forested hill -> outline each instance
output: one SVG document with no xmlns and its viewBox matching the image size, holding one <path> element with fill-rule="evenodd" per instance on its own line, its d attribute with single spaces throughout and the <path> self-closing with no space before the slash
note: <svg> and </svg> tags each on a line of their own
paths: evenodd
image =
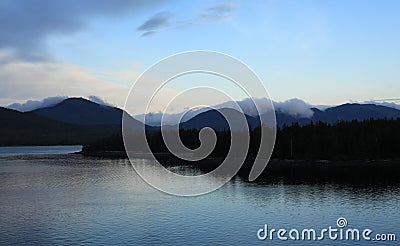
<svg viewBox="0 0 400 246">
<path fill-rule="evenodd" d="M 275 146 L 274 157 L 282 159 L 325 159 L 332 160 L 377 159 L 395 159 L 400 158 L 400 119 L 395 120 L 381 119 L 370 119 L 362 121 L 340 121 L 335 124 L 331 124 L 320 122 L 302 126 L 295 124 L 279 129 Z"/>
<path fill-rule="evenodd" d="M 105 137 L 120 133 L 121 131 L 121 127 L 117 125 L 99 125 L 85 126 L 60 122 L 28 112 L 29 113 L 24 113 L 13 110 L 0 107 L 0 145 L 6 146 L 19 145 L 56 145 L 83 144 L 95 141 Z"/>
<path fill-rule="evenodd" d="M 284 126 L 278 129 L 276 142 L 272 158 L 281 159 L 316 160 L 354 160 L 377 159 L 400 159 L 400 119 L 370 119 L 361 121 L 340 121 L 334 124 L 319 122 L 301 126 L 297 123 L 290 126 Z M 111 138 L 107 138 L 84 146 L 84 151 L 89 152 L 114 151 L 124 151 L 124 147 L 121 135 L 116 135 Z M 229 148 L 230 138 L 230 131 L 217 131 L 218 142 L 211 156 L 224 156 Z M 189 148 L 193 149 L 199 147 L 198 135 L 199 131 L 196 128 L 191 130 L 181 130 L 180 135 L 183 143 Z M 168 149 L 162 143 L 161 133 L 157 132 L 150 132 L 148 136 L 149 143 L 154 153 L 167 153 Z M 251 137 L 250 156 L 255 156 L 258 150 L 260 128 L 254 128 L 251 132 Z"/>
</svg>

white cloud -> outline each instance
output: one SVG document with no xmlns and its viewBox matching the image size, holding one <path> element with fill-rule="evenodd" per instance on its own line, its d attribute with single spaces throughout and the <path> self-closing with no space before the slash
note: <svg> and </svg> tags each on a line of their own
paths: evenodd
<svg viewBox="0 0 400 246">
<path fill-rule="evenodd" d="M 55 105 L 69 98 L 68 96 L 50 96 L 52 97 L 48 97 L 41 100 L 29 100 L 25 102 L 21 103 L 13 103 L 4 107 L 15 110 L 22 112 L 27 112 L 35 110 L 41 108 L 50 107 Z M 116 105 L 113 105 L 107 102 L 98 96 L 91 95 L 86 98 L 93 102 L 103 105 L 110 106 L 114 107 Z"/>
<path fill-rule="evenodd" d="M 34 110 L 40 108 L 49 107 L 55 105 L 68 98 L 67 96 L 55 96 L 53 97 L 49 97 L 45 98 L 42 100 L 29 100 L 24 103 L 14 103 L 7 106 L 6 105 L 7 108 L 16 110 L 22 112 L 26 112 Z"/>
<path fill-rule="evenodd" d="M 98 74 L 104 74 L 97 77 L 98 71 L 94 72 L 86 68 L 71 64 L 45 61 L 35 62 L 19 61 L 10 56 L 6 62 L 0 63 L 0 105 L 4 106 L 14 104 L 14 108 L 22 110 L 27 110 L 35 107 L 39 107 L 43 98 L 53 97 L 56 95 L 63 97 L 84 97 L 101 104 L 115 105 L 120 108 L 124 108 L 126 98 L 129 92 L 130 86 L 128 82 L 135 81 L 139 73 L 130 68 L 123 70 L 113 70 L 102 71 Z M 130 98 L 130 102 L 127 106 L 126 110 L 131 114 L 139 114 L 144 112 L 138 112 L 142 104 L 148 104 L 139 96 L 135 98 Z M 177 93 L 171 90 L 165 90 L 166 95 L 152 105 L 154 109 L 160 109 L 166 104 L 171 96 Z M 136 89 L 145 91 L 150 83 L 155 83 L 154 79 L 148 78 L 145 85 Z M 126 82 L 126 84 L 120 84 L 107 81 L 114 81 L 115 79 Z M 27 105 L 25 101 L 30 101 Z M 2 54 L 0 51 L 0 59 Z"/>
<path fill-rule="evenodd" d="M 251 98 L 247 98 L 240 101 L 234 102 L 230 101 L 219 104 L 212 107 L 214 107 L 218 109 L 225 108 L 234 108 L 236 104 L 237 103 L 243 111 L 246 114 L 250 116 L 255 116 L 259 115 L 264 114 L 271 111 L 271 103 L 265 98 L 255 98 L 249 99 Z"/>
<path fill-rule="evenodd" d="M 95 95 L 105 99 L 107 102 L 123 107 L 125 98 L 128 92 L 128 86 L 108 82 L 99 79 L 82 67 L 66 63 L 38 62 L 23 62 L 14 61 L 0 64 L 0 81 L 1 85 L 0 96 L 2 105 L 7 105 L 13 103 L 24 102 L 27 100 L 32 100 L 29 105 L 37 104 L 39 102 L 34 102 L 46 97 L 57 95 L 72 97 L 87 97 L 90 95 Z"/>
<path fill-rule="evenodd" d="M 111 104 L 99 97 L 94 95 L 91 95 L 87 98 L 91 101 L 102 105 L 114 107 L 116 105 Z"/>
<path fill-rule="evenodd" d="M 360 104 L 372 104 L 384 106 L 400 110 L 400 105 L 392 102 L 379 101 L 375 101 L 371 100 L 373 101 L 365 101 Z M 400 100 L 394 100 L 396 101 L 400 101 Z"/>
<path fill-rule="evenodd" d="M 313 116 L 313 111 L 311 110 L 312 106 L 300 99 L 295 98 L 281 102 L 272 101 L 273 106 L 276 111 L 280 111 L 295 117 L 305 117 L 309 118 Z M 251 99 L 247 98 L 237 102 L 242 109 L 247 115 L 254 116 L 261 115 L 271 111 L 271 105 L 266 98 L 255 98 Z M 213 107 L 219 108 L 230 107 L 235 103 L 231 102 L 226 102 Z"/>
<path fill-rule="evenodd" d="M 309 118 L 313 116 L 313 111 L 311 110 L 312 106 L 302 100 L 297 98 L 295 98 L 282 102 L 274 102 L 274 106 L 276 111 L 280 111 L 289 115 L 297 117 L 304 117 Z"/>
<path fill-rule="evenodd" d="M 271 103 L 265 98 L 247 98 L 240 101 L 235 102 L 233 101 L 229 101 L 209 107 L 204 108 L 200 108 L 186 112 L 185 113 L 185 117 L 180 121 L 184 122 L 201 113 L 207 111 L 212 108 L 216 109 L 229 108 L 236 108 L 236 102 L 244 113 L 250 116 L 254 116 L 261 115 L 271 112 Z M 272 101 L 273 106 L 276 111 L 280 111 L 295 117 L 305 117 L 309 118 L 313 116 L 312 106 L 305 102 L 300 99 L 295 98 L 282 102 L 276 102 Z M 160 125 L 161 120 L 162 116 L 165 124 L 168 125 L 176 123 L 181 117 L 183 113 L 169 113 L 163 114 L 159 112 L 155 112 L 145 115 L 141 114 L 134 117 L 143 122 L 145 116 L 146 118 L 146 124 L 153 125 Z"/>
</svg>

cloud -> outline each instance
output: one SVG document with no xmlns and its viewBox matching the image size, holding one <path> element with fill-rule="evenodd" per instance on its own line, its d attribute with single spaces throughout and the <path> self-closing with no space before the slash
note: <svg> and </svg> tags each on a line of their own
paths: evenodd
<svg viewBox="0 0 400 246">
<path fill-rule="evenodd" d="M 237 4 L 230 2 L 223 2 L 225 3 L 221 3 L 213 5 L 207 8 L 206 12 L 202 13 L 201 16 L 204 19 L 208 21 L 216 21 L 230 18 L 232 16 L 229 14 L 237 8 Z"/>
<path fill-rule="evenodd" d="M 311 110 L 312 106 L 300 99 L 295 98 L 281 102 L 272 101 L 275 111 L 280 111 L 295 117 L 305 117 L 309 118 L 313 116 L 313 111 Z M 237 103 L 246 115 L 255 116 L 265 114 L 271 111 L 271 105 L 266 98 L 247 98 L 240 101 L 237 101 Z M 232 107 L 235 102 L 226 102 L 218 105 L 212 106 L 216 108 Z"/>
<path fill-rule="evenodd" d="M 199 108 L 201 109 L 190 110 L 186 110 L 179 113 L 167 113 L 157 112 L 153 112 L 146 114 L 139 114 L 134 116 L 134 118 L 142 122 L 146 122 L 147 125 L 156 126 L 160 126 L 162 121 L 164 125 L 174 125 L 178 122 L 184 122 L 203 112 L 207 111 L 211 108 Z"/>
<path fill-rule="evenodd" d="M 142 37 L 149 36 L 156 34 L 156 31 L 147 31 L 145 32 L 141 35 Z"/>
<path fill-rule="evenodd" d="M 336 106 L 334 105 L 314 105 L 314 108 L 318 109 L 322 111 L 324 111 L 329 108 L 334 107 Z"/>
<path fill-rule="evenodd" d="M 372 104 L 384 106 L 400 110 L 400 105 L 392 102 L 378 101 L 371 100 L 369 101 L 365 101 L 361 103 L 364 104 Z M 390 99 L 394 101 L 399 101 L 400 103 L 400 99 Z"/>
<path fill-rule="evenodd" d="M 49 107 L 57 104 L 68 98 L 67 96 L 52 96 L 54 97 L 49 97 L 45 98 L 42 100 L 29 100 L 24 103 L 14 103 L 10 105 L 9 105 L 5 107 L 11 109 L 16 110 L 22 112 L 26 112 L 34 110 L 40 108 Z"/>
<path fill-rule="evenodd" d="M 116 84 L 102 80 L 94 76 L 86 69 L 76 65 L 65 63 L 55 63 L 47 61 L 29 62 L 15 61 L 0 64 L 0 79 L 1 83 L 0 100 L 0 105 L 8 105 L 12 103 L 20 103 L 28 100 L 37 101 L 42 98 L 57 95 L 63 95 L 71 97 L 86 97 L 89 95 L 98 95 L 110 102 L 120 106 L 124 105 L 125 96 L 129 90 L 128 86 Z"/>
<path fill-rule="evenodd" d="M 265 98 L 247 98 L 240 101 L 235 101 L 237 102 L 231 101 L 226 102 L 216 105 L 212 107 L 217 109 L 226 108 L 236 108 L 236 103 L 237 103 L 244 113 L 250 116 L 256 116 L 260 114 L 264 114 L 271 111 L 271 106 L 267 99 Z"/>
<path fill-rule="evenodd" d="M 313 111 L 311 110 L 312 106 L 302 100 L 297 98 L 292 98 L 294 99 L 287 100 L 283 102 L 274 102 L 274 107 L 276 111 L 280 111 L 295 117 L 302 117 L 311 118 L 313 115 Z"/>
<path fill-rule="evenodd" d="M 231 14 L 237 7 L 236 3 L 228 2 L 223 2 L 208 7 L 201 11 L 199 15 L 189 19 L 185 20 L 180 20 L 173 22 L 171 21 L 174 16 L 171 12 L 159 12 L 152 16 L 141 25 L 136 30 L 142 32 L 142 37 L 146 36 L 150 36 L 155 34 L 159 31 L 163 29 L 169 28 L 176 29 L 181 29 L 200 24 L 200 23 L 218 21 L 230 18 L 232 17 Z"/>
<path fill-rule="evenodd" d="M 165 12 L 160 12 L 154 15 L 137 28 L 138 31 L 144 31 L 146 32 L 142 35 L 148 35 L 154 33 L 156 30 L 170 26 L 169 25 L 169 21 L 173 16 L 174 15 L 169 12 L 163 11 Z"/>
<path fill-rule="evenodd" d="M 235 3 L 231 2 L 222 2 L 224 3 L 219 3 L 211 6 L 209 7 L 208 8 L 209 11 L 220 12 L 230 12 L 236 9 L 237 7 L 237 5 Z"/>
<path fill-rule="evenodd" d="M 186 121 L 203 112 L 207 111 L 212 108 L 216 109 L 229 108 L 236 108 L 236 105 L 240 105 L 239 106 L 246 115 L 253 116 L 264 115 L 273 111 L 270 102 L 265 98 L 247 98 L 240 101 L 229 101 L 209 107 L 199 108 L 186 112 L 183 118 L 182 117 L 182 122 Z M 275 111 L 280 111 L 295 117 L 304 117 L 311 118 L 314 112 L 311 110 L 312 106 L 300 99 L 295 98 L 282 102 L 276 102 L 272 101 Z M 142 114 L 133 116 L 137 119 L 143 122 L 146 117 L 146 124 L 155 126 L 159 126 L 161 121 L 162 116 L 165 124 L 168 125 L 178 122 L 182 115 L 182 113 L 164 114 L 160 112 L 154 112 L 146 115 Z"/>
<path fill-rule="evenodd" d="M 2 0 L 0 4 L 0 25 L 1 29 L 0 42 L 0 49 L 6 50 L 10 50 L 20 59 L 32 61 L 41 61 L 49 58 L 45 51 L 45 42 L 48 37 L 54 35 L 67 35 L 76 33 L 87 28 L 88 19 L 95 16 L 117 17 L 138 11 L 154 5 L 159 5 L 161 1 L 133 0 L 117 0 L 113 1 L 105 0 L 87 0 L 83 1 L 77 0 L 60 1 L 48 0 L 33 1 L 17 0 Z"/>
<path fill-rule="evenodd" d="M 12 58 L 10 62 L 4 63 L 0 63 L 0 79 L 1 83 L 0 96 L 0 105 L 9 105 L 15 103 L 23 104 L 28 100 L 35 101 L 39 101 L 50 96 L 59 95 L 71 97 L 86 97 L 98 103 L 109 105 L 115 105 L 123 109 L 131 84 L 130 82 L 135 80 L 140 74 L 130 67 L 123 70 L 106 70 L 104 76 L 97 76 L 90 70 L 77 65 L 66 63 L 59 63 L 47 61 L 39 61 L 35 62 L 21 61 Z M 130 114 L 141 114 L 137 110 L 147 104 L 143 97 L 140 95 L 131 99 L 126 109 Z M 165 90 L 162 97 L 156 102 L 152 106 L 157 109 L 161 108 L 168 103 L 168 99 L 178 92 L 170 90 Z M 144 78 L 147 82 L 145 86 L 136 88 L 139 90 L 147 90 L 146 86 L 150 83 L 155 83 L 156 80 L 152 78 Z M 117 81 L 126 81 L 126 84 L 120 84 L 108 82 L 109 78 L 119 79 Z M 96 95 L 94 97 L 88 95 Z"/>
<path fill-rule="evenodd" d="M 275 111 L 280 111 L 295 117 L 305 117 L 309 118 L 313 116 L 313 112 L 311 109 L 313 106 L 307 103 L 302 100 L 297 98 L 295 98 L 280 102 L 272 101 Z M 265 114 L 271 111 L 271 105 L 266 98 L 255 98 L 251 99 L 247 98 L 240 101 L 236 101 L 245 114 L 252 116 L 255 116 Z M 218 108 L 231 107 L 235 102 L 226 102 L 213 107 Z"/>
<path fill-rule="evenodd" d="M 93 95 L 91 95 L 87 98 L 91 101 L 102 105 L 114 107 L 116 105 L 113 105 L 107 102 L 101 98 L 97 96 Z"/>
<path fill-rule="evenodd" d="M 69 98 L 68 96 L 50 96 L 52 97 L 48 97 L 41 100 L 29 100 L 23 103 L 14 103 L 4 107 L 15 110 L 22 112 L 27 112 L 35 110 L 41 108 L 50 107 L 55 105 Z M 105 101 L 99 97 L 97 96 L 91 95 L 87 98 L 93 102 L 103 105 L 109 106 L 113 106 Z"/>
</svg>

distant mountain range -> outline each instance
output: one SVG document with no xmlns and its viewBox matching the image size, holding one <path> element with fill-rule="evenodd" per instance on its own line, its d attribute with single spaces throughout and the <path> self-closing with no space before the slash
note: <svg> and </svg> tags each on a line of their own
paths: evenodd
<svg viewBox="0 0 400 246">
<path fill-rule="evenodd" d="M 26 113 L 0 107 L 0 145 L 34 145 L 57 144 L 85 144 L 98 139 L 121 133 L 121 129 L 123 110 L 113 107 L 100 104 L 81 98 L 68 98 L 57 104 L 49 107 L 41 108 Z M 400 118 L 400 110 L 384 106 L 369 104 L 346 104 L 321 110 L 311 107 L 312 117 L 307 117 L 288 114 L 278 109 L 275 113 L 278 126 L 289 125 L 296 122 L 302 125 L 320 121 L 334 123 L 340 120 L 344 121 L 386 118 Z M 206 127 L 211 127 L 217 130 L 229 129 L 227 122 L 221 113 L 228 115 L 234 122 L 238 122 L 241 116 L 240 112 L 233 109 L 224 108 L 219 111 L 212 109 L 202 109 L 196 112 L 192 112 L 185 122 L 181 122 L 179 128 L 184 129 L 200 129 Z M 248 125 L 253 128 L 260 124 L 259 117 L 266 118 L 266 114 L 258 116 L 251 116 L 244 114 Z M 135 130 L 143 126 L 143 123 L 131 117 L 130 124 Z M 159 129 L 156 127 L 145 126 L 149 129 Z"/>
<path fill-rule="evenodd" d="M 279 111 L 276 114 L 277 122 L 279 126 L 288 125 L 297 122 L 301 125 L 308 124 L 312 122 L 316 122 L 320 121 L 328 123 L 334 123 L 338 121 L 349 121 L 356 120 L 360 121 L 371 118 L 376 119 L 381 119 L 385 118 L 390 119 L 395 119 L 400 118 L 400 110 L 384 106 L 372 104 L 344 104 L 339 106 L 328 108 L 322 111 L 316 108 L 311 108 L 313 114 L 310 118 L 304 117 L 297 117 L 289 115 Z"/>
<path fill-rule="evenodd" d="M 400 110 L 388 107 L 371 104 L 346 104 L 329 108 L 323 111 L 316 108 L 312 108 L 313 114 L 310 118 L 290 115 L 281 111 L 276 111 L 276 122 L 279 127 L 286 125 L 291 125 L 296 122 L 300 125 L 304 125 L 320 121 L 333 124 L 338 121 L 349 121 L 356 120 L 360 121 L 371 118 L 376 119 L 381 119 L 385 118 L 390 119 L 395 119 L 400 118 Z M 210 111 L 203 112 L 185 122 L 180 124 L 181 128 L 186 129 L 195 128 L 200 129 L 207 126 L 218 130 L 229 129 L 227 122 L 217 110 L 208 110 Z M 267 125 L 271 125 L 271 121 L 266 113 L 257 117 L 245 115 L 249 126 L 253 128 L 260 125 L 259 117 L 266 119 L 265 121 Z M 233 119 L 238 118 L 237 114 L 241 114 L 237 111 L 232 109 L 229 114 L 237 116 L 232 116 Z M 226 110 L 228 109 L 222 109 L 222 111 Z"/>
</svg>

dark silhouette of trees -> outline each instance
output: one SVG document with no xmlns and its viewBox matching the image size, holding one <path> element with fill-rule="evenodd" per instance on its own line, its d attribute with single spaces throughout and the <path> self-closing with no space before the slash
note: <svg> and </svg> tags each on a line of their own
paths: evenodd
<svg viewBox="0 0 400 246">
<path fill-rule="evenodd" d="M 330 124 L 322 122 L 318 122 L 303 126 L 296 123 L 289 126 L 285 125 L 281 128 L 277 129 L 277 134 L 275 146 L 272 158 L 279 159 L 312 160 L 353 160 L 376 159 L 395 159 L 400 158 L 400 119 L 371 119 L 362 121 L 340 121 L 334 124 Z M 84 151 L 123 151 L 124 147 L 121 135 L 114 135 L 112 137 L 84 146 Z M 215 148 L 210 157 L 224 157 L 228 153 L 230 146 L 230 131 L 216 131 L 218 141 Z M 180 130 L 179 134 L 183 143 L 189 148 L 194 149 L 200 147 L 199 134 L 199 130 L 195 129 L 189 130 Z M 147 136 L 152 151 L 156 153 L 168 153 L 168 150 L 163 142 L 161 132 L 159 131 L 148 131 Z M 261 127 L 251 129 L 251 139 L 248 156 L 250 158 L 254 157 L 258 154 Z"/>
<path fill-rule="evenodd" d="M 400 157 L 400 145 L 398 141 L 400 140 L 400 119 L 395 120 L 379 119 L 370 119 L 359 122 L 355 120 L 350 122 L 346 121 L 340 121 L 333 125 L 322 122 L 313 123 L 305 126 L 300 127 L 297 123 L 290 126 L 284 126 L 278 130 L 277 137 L 274 153 L 274 158 L 285 159 L 317 159 L 340 160 L 369 159 L 392 159 Z"/>
</svg>

